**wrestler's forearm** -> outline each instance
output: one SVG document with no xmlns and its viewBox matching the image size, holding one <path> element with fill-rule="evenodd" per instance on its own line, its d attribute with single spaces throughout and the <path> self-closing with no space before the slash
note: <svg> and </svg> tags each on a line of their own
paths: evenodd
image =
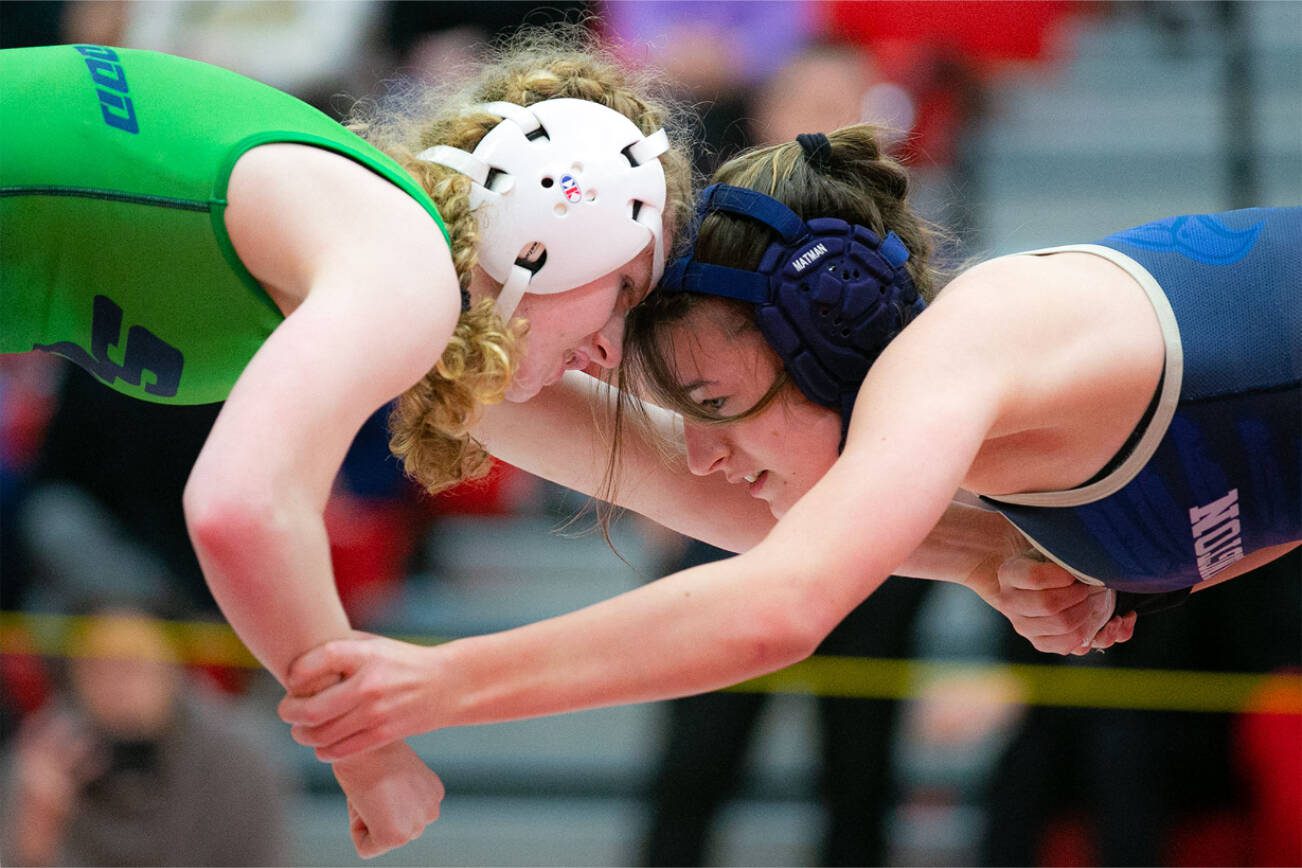
<svg viewBox="0 0 1302 868">
<path fill-rule="evenodd" d="M 413 380 L 434 355 L 427 347 L 451 325 L 421 307 L 425 302 L 396 275 L 382 275 L 400 302 L 374 300 L 349 275 L 322 268 L 305 301 L 272 334 L 249 362 L 225 403 L 188 480 L 184 498 L 187 526 L 210 587 L 232 626 L 256 657 L 284 683 L 292 660 L 314 647 L 351 634 L 335 585 L 323 513 L 345 455 L 365 419 Z"/>
<path fill-rule="evenodd" d="M 808 600 L 812 582 L 793 572 L 786 583 L 768 582 L 754 573 L 755 566 L 745 555 L 678 573 L 580 611 L 505 632 L 466 639 L 429 650 L 438 657 L 434 673 L 442 706 L 434 726 L 483 724 L 612 705 L 666 699 L 720 688 L 784 667 L 809 655 L 825 631 Z"/>
<path fill-rule="evenodd" d="M 785 515 L 764 541 L 741 555 L 687 570 L 575 613 L 508 632 L 451 643 L 433 675 L 441 708 L 432 712 L 434 726 L 482 723 L 623 703 L 663 699 L 723 687 L 788 665 L 809 656 L 831 629 L 888 577 L 941 521 L 957 483 L 965 449 L 960 444 L 948 462 L 937 460 L 920 467 L 895 449 L 850 449 Z M 863 432 L 870 443 L 933 442 L 932 428 L 954 428 L 930 414 L 918 430 Z M 912 493 L 906 508 L 868 512 L 862 504 L 886 504 L 897 491 Z M 960 514 L 955 531 L 977 535 L 967 522 L 986 522 Z"/>
<path fill-rule="evenodd" d="M 657 407 L 646 407 L 648 428 L 626 418 L 621 435 L 618 470 L 613 491 L 605 489 L 617 392 L 576 370 L 524 404 L 502 403 L 485 408 L 473 432 L 495 457 L 563 486 L 597 497 L 611 500 L 673 530 L 730 551 L 744 551 L 759 542 L 775 523 L 765 503 L 749 497 L 741 486 L 729 485 L 721 475 L 697 477 L 690 474 L 681 458 L 673 463 L 667 453 L 681 445 L 680 421 L 674 414 Z"/>
<path fill-rule="evenodd" d="M 202 490 L 190 489 L 188 514 L 195 550 L 209 586 L 224 615 L 249 650 L 283 683 L 291 662 L 304 651 L 331 640 L 350 636 L 349 624 L 334 586 L 328 541 L 321 514 L 307 505 L 246 498 L 232 504 L 219 496 L 205 500 Z"/>
<path fill-rule="evenodd" d="M 959 503 L 953 502 L 926 538 L 896 571 L 898 575 L 964 584 L 983 596 L 999 589 L 995 569 L 1005 560 L 1029 549 L 1030 545 L 1018 531 L 998 513 Z"/>
<path fill-rule="evenodd" d="M 600 491 L 609 458 L 609 430 L 613 423 L 613 405 L 600 383 L 580 373 L 570 372 L 559 382 L 524 404 L 505 402 L 483 407 L 472 434 L 496 457 L 557 484 L 594 496 Z"/>
</svg>

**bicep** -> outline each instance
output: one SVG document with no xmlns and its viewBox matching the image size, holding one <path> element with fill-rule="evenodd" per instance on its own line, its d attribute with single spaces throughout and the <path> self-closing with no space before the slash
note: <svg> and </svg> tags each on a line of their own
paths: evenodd
<svg viewBox="0 0 1302 868">
<path fill-rule="evenodd" d="M 817 581 L 833 624 L 903 564 L 944 516 L 1000 410 L 1001 374 L 971 358 L 966 365 L 952 354 L 936 355 L 929 339 L 904 342 L 903 337 L 877 361 L 858 397 L 844 452 L 830 470 L 784 517 L 760 547 L 770 559 L 798 564 Z"/>
<path fill-rule="evenodd" d="M 437 362 L 458 318 L 460 295 L 449 249 L 436 224 L 409 195 L 350 160 L 318 148 L 288 144 L 260 146 L 242 157 L 232 174 L 226 219 L 236 251 L 256 278 L 302 301 L 265 342 L 241 374 L 213 430 L 195 473 L 219 475 L 270 490 L 251 492 L 273 500 L 309 485 L 311 498 L 323 502 L 352 437 L 371 413 L 421 378 Z"/>
<path fill-rule="evenodd" d="M 406 286 L 401 278 L 385 280 L 382 273 L 369 275 L 370 293 L 353 280 L 324 281 L 313 289 L 305 302 L 274 331 L 243 372 L 219 417 L 195 472 L 214 471 L 253 490 L 250 495 L 274 502 L 295 491 L 318 505 L 323 504 L 347 448 L 367 416 L 415 382 L 436 363 L 456 320 L 456 305 L 442 302 L 436 286 Z"/>
</svg>

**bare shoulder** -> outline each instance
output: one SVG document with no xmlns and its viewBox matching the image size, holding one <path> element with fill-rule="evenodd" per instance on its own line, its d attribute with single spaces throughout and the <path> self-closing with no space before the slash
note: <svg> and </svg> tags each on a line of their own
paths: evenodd
<svg viewBox="0 0 1302 868">
<path fill-rule="evenodd" d="M 428 289 L 435 285 L 454 302 L 456 280 L 446 240 L 436 223 L 410 195 L 355 161 L 323 149 L 305 145 L 282 143 L 256 147 L 239 159 L 231 175 L 225 221 L 234 248 L 250 272 L 269 289 L 283 307 L 298 305 L 312 288 L 323 283 L 367 282 Z"/>
<path fill-rule="evenodd" d="M 1130 305 L 1144 301 L 1143 289 L 1134 278 L 1118 265 L 1100 256 L 1087 252 L 1071 250 L 1041 255 L 1014 254 L 994 258 L 971 267 L 955 278 L 938 299 L 963 308 L 964 315 L 978 314 L 982 311 L 1002 316 L 1010 311 L 1030 312 L 1038 316 L 1051 315 L 1056 311 L 1074 317 L 1077 304 L 1094 309 Z"/>
<path fill-rule="evenodd" d="M 991 437 L 1052 426 L 1055 419 L 1080 416 L 1116 389 L 1126 388 L 1147 396 L 1146 383 L 1160 374 L 1163 350 L 1161 330 L 1143 288 L 1120 267 L 1089 253 L 1067 252 L 1044 256 L 1014 255 L 988 260 L 958 275 L 916 321 L 908 326 L 880 358 L 872 373 L 891 374 L 901 395 L 926 394 L 931 402 L 943 391 L 958 403 L 991 402 L 999 417 L 991 422 Z"/>
<path fill-rule="evenodd" d="M 984 343 L 987 350 L 1015 355 L 1030 355 L 1021 362 L 1032 362 L 1065 352 L 1072 356 L 1096 353 L 1100 346 L 1125 342 L 1144 352 L 1161 345 L 1161 335 L 1151 303 L 1139 282 L 1116 263 L 1088 252 L 1066 251 L 1047 255 L 1009 255 L 982 262 L 959 275 L 944 290 L 933 305 L 931 328 L 944 330 L 943 340 L 955 340 L 964 334 Z"/>
<path fill-rule="evenodd" d="M 875 367 L 895 367 L 915 370 L 921 378 L 934 380 L 943 376 L 946 383 L 963 382 L 975 376 L 998 376 L 998 369 L 1010 365 L 1019 366 L 1026 343 L 1023 337 L 1029 322 L 1040 317 L 1041 312 L 1027 302 L 1028 293 L 1023 289 L 1044 280 L 1035 262 L 1020 262 L 1032 257 L 1003 257 L 975 265 L 955 277 L 921 315 L 894 340 Z"/>
</svg>

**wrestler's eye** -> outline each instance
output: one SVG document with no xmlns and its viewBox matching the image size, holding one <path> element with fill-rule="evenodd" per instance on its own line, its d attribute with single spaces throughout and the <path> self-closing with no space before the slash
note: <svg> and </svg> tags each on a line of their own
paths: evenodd
<svg viewBox="0 0 1302 868">
<path fill-rule="evenodd" d="M 703 398 L 697 402 L 700 407 L 712 415 L 719 415 L 727 401 L 727 397 L 714 397 L 710 398 Z"/>
<path fill-rule="evenodd" d="M 620 294 L 624 310 L 630 310 L 641 303 L 649 293 L 650 285 L 646 284 L 640 285 L 629 276 L 624 276 L 621 281 Z"/>
</svg>

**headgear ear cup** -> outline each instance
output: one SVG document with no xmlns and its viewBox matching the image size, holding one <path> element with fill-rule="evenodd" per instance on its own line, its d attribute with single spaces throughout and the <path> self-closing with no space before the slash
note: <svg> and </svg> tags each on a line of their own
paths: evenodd
<svg viewBox="0 0 1302 868">
<path fill-rule="evenodd" d="M 498 101 L 481 107 L 504 118 L 471 152 L 441 145 L 420 152 L 418 159 L 445 165 L 472 178 L 471 202 L 480 226 L 480 266 L 503 287 L 498 299 L 498 313 L 507 320 L 524 293 L 553 294 L 583 286 L 630 261 L 653 242 L 653 281 L 663 272 L 662 216 L 666 200 L 665 174 L 658 157 L 669 149 L 668 139 L 662 129 L 645 137 L 631 120 L 611 108 L 583 99 L 555 98 L 524 107 Z M 533 262 L 521 262 L 520 252 L 539 243 L 544 252 Z"/>
<path fill-rule="evenodd" d="M 834 218 L 816 218 L 804 222 L 781 202 L 749 189 L 715 185 L 704 192 L 694 225 L 698 227 L 705 214 L 721 211 L 757 221 L 778 234 L 753 271 L 696 262 L 692 253 L 670 266 L 661 285 L 662 291 L 691 291 L 740 299 L 755 304 L 757 324 L 798 388 L 811 401 L 836 410 L 842 416 L 843 442 L 855 399 L 869 368 L 886 346 L 925 306 L 907 270 L 908 252 L 894 232 L 882 239 L 869 229 Z"/>
</svg>

